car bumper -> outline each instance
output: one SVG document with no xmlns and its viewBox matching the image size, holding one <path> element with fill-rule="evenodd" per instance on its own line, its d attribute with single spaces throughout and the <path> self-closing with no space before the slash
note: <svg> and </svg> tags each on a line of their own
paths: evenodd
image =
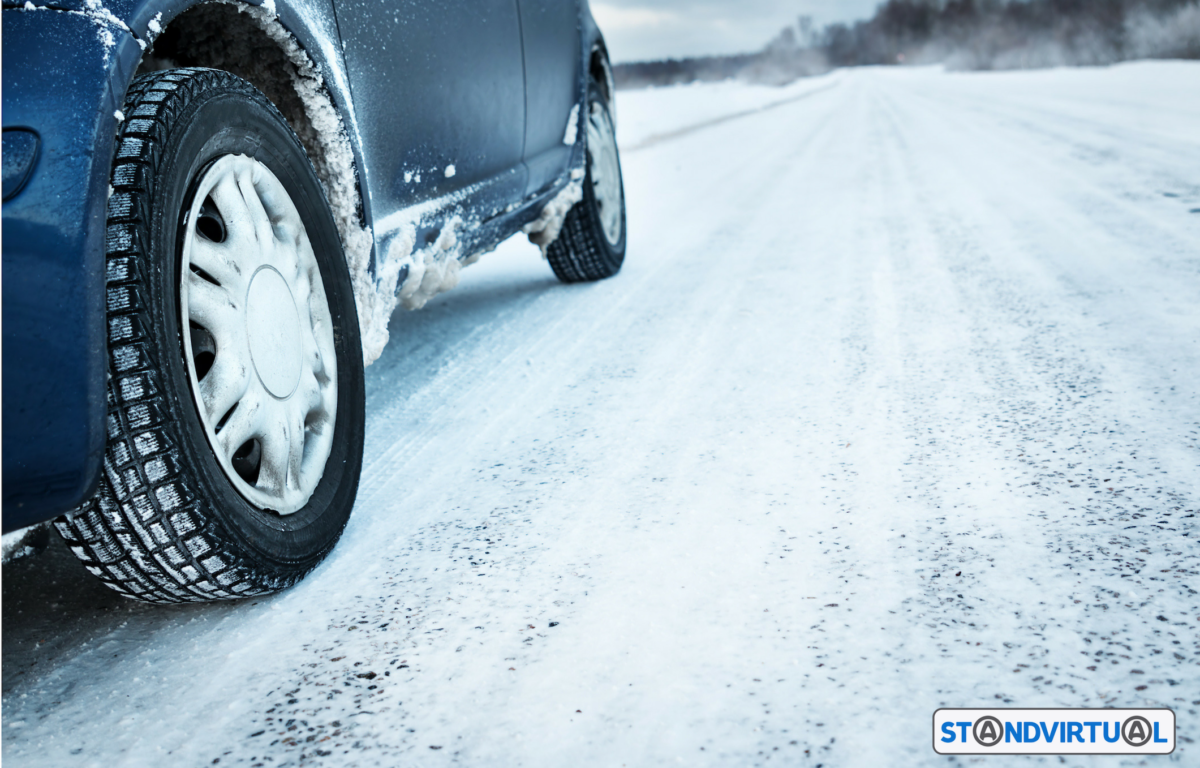
<svg viewBox="0 0 1200 768">
<path fill-rule="evenodd" d="M 3 527 L 6 531 L 46 520 L 81 503 L 93 493 L 102 464 L 104 446 L 106 357 L 104 327 L 104 223 L 116 113 L 139 56 L 137 42 L 121 29 L 103 29 L 86 16 L 58 11 L 3 9 L 3 127 L 6 134 L 5 149 L 20 147 L 28 161 L 29 135 L 36 135 L 36 151 L 27 167 L 6 167 L 2 216 L 3 320 Z"/>
</svg>

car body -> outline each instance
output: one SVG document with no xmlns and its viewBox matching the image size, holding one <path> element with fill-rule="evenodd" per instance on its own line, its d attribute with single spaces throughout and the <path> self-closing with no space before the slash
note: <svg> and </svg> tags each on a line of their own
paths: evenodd
<svg viewBox="0 0 1200 768">
<path fill-rule="evenodd" d="M 585 0 L 267 0 L 245 3 L 186 0 L 61 0 L 33 3 L 3 0 L 3 118 L 4 140 L 3 266 L 3 519 L 7 531 L 48 520 L 81 504 L 95 493 L 106 445 L 105 240 L 116 132 L 125 119 L 120 109 L 134 75 L 162 61 L 220 68 L 229 62 L 270 97 L 281 88 L 277 106 L 290 119 L 316 166 L 342 231 L 355 289 L 367 363 L 377 355 L 386 339 L 387 317 L 398 300 L 414 306 L 453 282 L 458 265 L 544 219 L 584 164 L 582 143 L 574 140 L 574 123 L 592 77 L 611 85 L 603 40 Z M 289 62 L 296 70 L 282 80 L 275 60 Z M 428 279 L 428 269 L 442 269 L 445 280 Z"/>
</svg>

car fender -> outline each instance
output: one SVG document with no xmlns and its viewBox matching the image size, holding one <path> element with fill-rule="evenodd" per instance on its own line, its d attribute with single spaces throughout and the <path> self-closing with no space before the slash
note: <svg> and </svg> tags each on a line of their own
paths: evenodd
<svg viewBox="0 0 1200 768">
<path fill-rule="evenodd" d="M 104 268 L 105 211 L 114 136 L 125 87 L 137 64 L 136 43 L 128 32 L 99 24 L 84 15 L 41 9 L 7 8 L 3 9 L 3 122 L 7 155 L 9 138 L 18 131 L 38 136 L 37 152 L 19 190 L 12 190 L 3 207 L 3 520 L 5 531 L 43 521 L 80 503 L 94 493 L 105 445 L 106 382 Z"/>
<path fill-rule="evenodd" d="M 609 112 L 615 124 L 616 119 L 615 88 L 607 49 L 602 33 L 591 12 L 588 0 L 579 0 L 580 9 L 581 59 L 578 68 L 579 77 L 577 98 L 581 111 L 588 109 L 586 102 L 590 79 L 595 78 L 603 84 Z M 569 166 L 569 171 L 584 167 L 586 156 L 583 142 L 578 142 Z"/>
</svg>

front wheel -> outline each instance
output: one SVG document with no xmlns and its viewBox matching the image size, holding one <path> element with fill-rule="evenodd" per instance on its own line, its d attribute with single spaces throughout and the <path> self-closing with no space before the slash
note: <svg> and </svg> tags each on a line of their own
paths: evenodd
<svg viewBox="0 0 1200 768">
<path fill-rule="evenodd" d="M 330 551 L 347 522 L 358 486 L 364 440 L 364 378 L 353 292 L 336 226 L 313 167 L 284 118 L 254 86 L 226 72 L 181 68 L 144 75 L 131 85 L 114 163 L 107 232 L 108 429 L 105 468 L 96 497 L 55 525 L 86 568 L 117 592 L 150 602 L 184 602 L 265 594 L 294 584 Z"/>
<path fill-rule="evenodd" d="M 624 260 L 626 247 L 626 221 L 623 183 L 613 120 L 610 112 L 597 84 L 593 82 L 589 90 L 586 117 L 585 146 L 587 159 L 582 198 L 568 213 L 559 236 L 546 248 L 546 256 L 557 277 L 564 282 L 594 281 L 610 277 L 619 271 Z"/>
</svg>

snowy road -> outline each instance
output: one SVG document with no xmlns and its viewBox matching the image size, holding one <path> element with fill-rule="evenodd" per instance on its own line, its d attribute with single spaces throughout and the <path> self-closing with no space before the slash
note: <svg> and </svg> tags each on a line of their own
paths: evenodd
<svg viewBox="0 0 1200 768">
<path fill-rule="evenodd" d="M 355 515 L 335 555 L 300 586 L 271 600 L 162 609 L 125 603 L 93 583 L 57 544 L 41 556 L 3 566 L 3 759 L 6 766 L 394 765 L 944 765 L 930 750 L 930 717 L 937 706 L 1172 706 L 1179 717 L 1179 765 L 1200 759 L 1200 526 L 1200 64 L 1157 63 L 1092 70 L 961 76 L 921 69 L 844 71 L 779 90 L 726 85 L 625 93 L 619 103 L 632 246 L 623 273 L 599 285 L 559 286 L 531 246 L 512 241 L 463 274 L 463 287 L 391 322 L 392 345 L 368 372 L 367 459 Z"/>
</svg>

